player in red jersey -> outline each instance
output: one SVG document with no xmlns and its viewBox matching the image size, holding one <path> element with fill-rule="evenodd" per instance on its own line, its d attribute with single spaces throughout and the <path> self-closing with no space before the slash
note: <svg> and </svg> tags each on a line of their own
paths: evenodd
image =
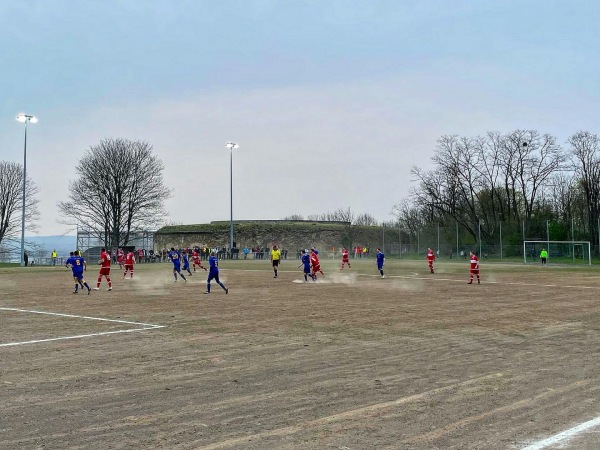
<svg viewBox="0 0 600 450">
<path fill-rule="evenodd" d="M 349 253 L 347 249 L 346 248 L 342 248 L 342 262 L 340 271 L 344 269 L 344 266 L 346 263 L 351 271 L 351 266 L 349 262 Z"/>
<path fill-rule="evenodd" d="M 426 259 L 427 259 L 428 265 L 431 273 L 434 273 L 433 263 L 434 263 L 436 257 L 432 249 L 430 248 L 428 248 Z"/>
<path fill-rule="evenodd" d="M 207 271 L 207 268 L 202 265 L 201 262 L 201 255 L 197 252 L 199 251 L 194 250 L 192 254 L 193 268 L 193 272 L 196 272 L 196 266 Z"/>
<path fill-rule="evenodd" d="M 478 257 L 475 253 L 471 252 L 470 253 L 470 279 L 468 283 L 468 284 L 472 284 L 474 275 L 477 277 L 477 281 L 479 285 L 480 283 L 479 268 L 479 261 Z"/>
<path fill-rule="evenodd" d="M 124 258 L 125 256 L 124 251 L 120 248 L 119 247 L 117 254 L 117 261 L 119 265 L 119 269 L 123 269 Z"/>
<path fill-rule="evenodd" d="M 125 278 L 129 270 L 130 272 L 130 276 L 131 280 L 133 278 L 134 270 L 135 258 L 134 253 L 130 251 L 125 257 L 124 268 L 124 273 L 123 278 Z"/>
<path fill-rule="evenodd" d="M 98 277 L 97 281 L 97 285 L 93 290 L 99 290 L 101 282 L 103 275 L 106 279 L 108 284 L 108 291 L 112 291 L 112 283 L 110 277 L 110 268 L 111 262 L 109 253 L 103 248 L 101 251 L 101 254 L 99 263 L 101 266 Z"/>
<path fill-rule="evenodd" d="M 313 280 L 316 280 L 316 276 L 317 272 L 321 273 L 323 276 L 324 274 L 320 267 L 320 262 L 318 256 L 318 251 L 313 247 L 311 250 L 311 254 L 310 261 L 312 269 L 312 275 Z"/>
</svg>

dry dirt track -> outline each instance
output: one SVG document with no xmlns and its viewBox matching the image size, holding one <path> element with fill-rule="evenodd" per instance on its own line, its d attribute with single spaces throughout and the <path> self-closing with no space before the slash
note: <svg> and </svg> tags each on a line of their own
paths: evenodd
<svg viewBox="0 0 600 450">
<path fill-rule="evenodd" d="M 71 279 L 64 269 L 4 269 L 0 274 L 0 307 L 60 313 L 162 325 L 166 328 L 0 347 L 0 449 L 45 448 L 361 449 L 519 449 L 600 415 L 600 269 L 565 269 L 482 264 L 482 285 L 466 285 L 466 264 L 440 263 L 436 275 L 425 274 L 425 262 L 387 261 L 387 279 L 374 278 L 373 262 L 357 262 L 352 273 L 340 273 L 336 262 L 324 263 L 330 283 L 303 284 L 294 260 L 284 262 L 279 279 L 274 280 L 265 261 L 222 262 L 222 275 L 231 290 L 228 296 L 214 285 L 211 296 L 203 296 L 205 273 L 195 274 L 186 285 L 172 282 L 168 264 L 138 265 L 135 280 L 115 279 L 115 290 L 73 295 Z M 0 344 L 132 329 L 137 325 L 40 314 L 0 309 Z M 595 429 L 553 448 L 600 448 L 600 429 Z M 89 281 L 95 281 L 96 266 L 88 270 Z"/>
</svg>

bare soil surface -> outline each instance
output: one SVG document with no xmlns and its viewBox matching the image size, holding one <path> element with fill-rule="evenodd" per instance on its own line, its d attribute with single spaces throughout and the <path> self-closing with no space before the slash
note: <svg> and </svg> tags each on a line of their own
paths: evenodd
<svg viewBox="0 0 600 450">
<path fill-rule="evenodd" d="M 74 295 L 71 273 L 65 268 L 1 269 L 0 274 L 0 424 L 0 449 L 37 448 L 320 449 L 521 449 L 600 415 L 600 269 L 482 264 L 482 285 L 468 285 L 468 263 L 437 262 L 435 275 L 428 273 L 425 261 L 387 261 L 385 279 L 378 278 L 374 261 L 353 261 L 353 271 L 340 271 L 338 261 L 324 261 L 325 278 L 305 284 L 296 260 L 283 261 L 279 277 L 275 280 L 268 261 L 221 262 L 222 279 L 231 290 L 228 295 L 213 283 L 211 295 L 204 295 L 206 275 L 203 271 L 175 284 L 169 264 L 137 264 L 134 280 L 121 279 L 118 268 L 113 268 L 114 288 Z M 548 448 L 600 448 L 598 428 Z M 94 320 L 89 317 L 165 326 L 151 329 L 135 324 Z M 89 266 L 87 280 L 95 285 L 97 266 Z M 39 311 L 87 317 L 44 315 L 26 311 Z"/>
</svg>

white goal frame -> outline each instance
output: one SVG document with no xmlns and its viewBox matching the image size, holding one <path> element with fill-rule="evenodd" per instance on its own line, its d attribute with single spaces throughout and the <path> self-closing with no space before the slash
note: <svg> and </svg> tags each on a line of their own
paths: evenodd
<svg viewBox="0 0 600 450">
<path fill-rule="evenodd" d="M 551 244 L 568 244 L 573 248 L 577 245 L 583 246 L 583 248 L 587 247 L 588 253 L 588 265 L 592 265 L 591 254 L 591 245 L 590 241 L 556 241 L 548 240 L 544 241 L 536 240 L 527 240 L 523 241 L 524 263 L 527 263 L 527 247 L 533 245 L 537 246 L 541 246 L 544 248 L 549 249 Z M 574 252 L 572 249 L 573 259 L 575 259 Z M 550 254 L 548 254 L 548 260 L 550 260 Z"/>
</svg>

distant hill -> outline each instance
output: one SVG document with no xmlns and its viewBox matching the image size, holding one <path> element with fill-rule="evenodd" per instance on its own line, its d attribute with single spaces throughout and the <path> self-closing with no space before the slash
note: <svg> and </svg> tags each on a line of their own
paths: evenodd
<svg viewBox="0 0 600 450">
<path fill-rule="evenodd" d="M 67 255 L 76 248 L 77 239 L 76 236 L 69 236 L 57 235 L 55 236 L 29 236 L 25 238 L 26 242 L 34 244 L 47 251 L 47 256 L 50 256 L 51 251 L 55 248 L 59 256 L 65 256 Z"/>
</svg>

